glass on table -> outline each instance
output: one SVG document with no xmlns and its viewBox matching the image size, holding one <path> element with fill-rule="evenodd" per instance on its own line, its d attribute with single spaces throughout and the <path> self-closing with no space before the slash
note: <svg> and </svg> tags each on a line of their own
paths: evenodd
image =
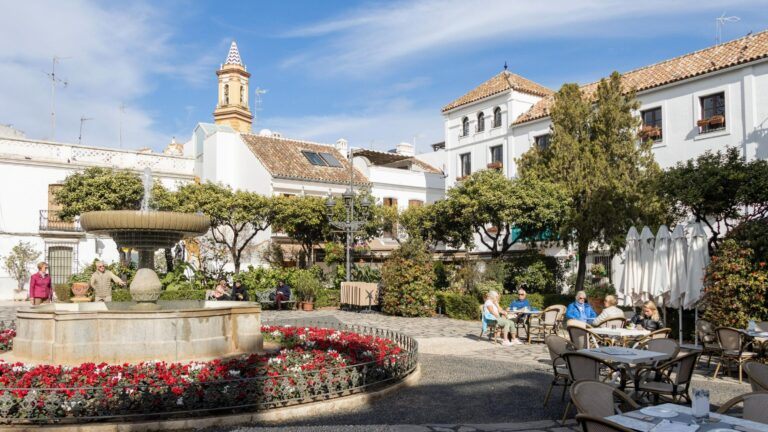
<svg viewBox="0 0 768 432">
<path fill-rule="evenodd" d="M 692 389 L 692 415 L 697 423 L 702 423 L 708 419 L 710 411 L 709 390 L 705 389 Z"/>
</svg>

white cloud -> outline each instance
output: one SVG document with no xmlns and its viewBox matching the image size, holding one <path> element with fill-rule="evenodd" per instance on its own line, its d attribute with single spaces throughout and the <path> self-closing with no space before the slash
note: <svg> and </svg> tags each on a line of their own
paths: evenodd
<svg viewBox="0 0 768 432">
<path fill-rule="evenodd" d="M 84 124 L 83 144 L 118 147 L 119 143 L 119 126 L 122 121 L 124 148 L 152 147 L 160 150 L 171 138 L 163 133 L 152 112 L 140 106 L 141 99 L 157 86 L 156 78 L 163 75 L 178 76 L 193 86 L 204 76 L 203 65 L 213 60 L 203 54 L 190 63 L 180 58 L 179 50 L 171 44 L 172 35 L 162 13 L 146 4 L 120 3 L 111 8 L 104 4 L 79 0 L 65 2 L 50 0 L 43 1 L 7 3 L 0 17 L 0 123 L 9 123 L 22 130 L 31 138 L 51 138 L 51 83 L 45 73 L 51 71 L 51 60 L 54 55 L 64 57 L 56 67 L 56 77 L 68 80 L 68 85 L 56 87 L 56 141 L 77 142 L 81 115 L 94 119 Z M 119 107 L 123 102 L 127 107 L 122 115 Z"/>
<path fill-rule="evenodd" d="M 676 15 L 691 15 L 691 2 L 681 0 L 649 0 L 641 2 L 629 2 L 622 0 L 550 0 L 546 1 L 468 0 L 420 0 L 416 1 L 387 2 L 376 5 L 367 5 L 335 19 L 291 30 L 284 37 L 315 37 L 325 39 L 312 49 L 285 60 L 283 66 L 289 66 L 300 62 L 321 73 L 363 76 L 376 71 L 395 70 L 408 59 L 455 52 L 458 58 L 463 48 L 491 43 L 497 38 L 512 41 L 518 41 L 562 36 L 577 37 L 587 35 L 613 37 L 624 32 L 626 36 L 645 34 L 673 34 L 684 30 L 682 25 L 670 25 L 669 19 Z M 695 7 L 697 14 L 708 9 L 721 14 L 722 1 L 698 0 Z M 731 1 L 730 8 L 748 1 Z"/>
</svg>

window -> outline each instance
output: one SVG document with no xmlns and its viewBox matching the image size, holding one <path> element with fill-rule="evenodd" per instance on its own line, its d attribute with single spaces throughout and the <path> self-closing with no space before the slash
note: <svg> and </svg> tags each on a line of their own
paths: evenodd
<svg viewBox="0 0 768 432">
<path fill-rule="evenodd" d="M 465 116 L 462 120 L 462 131 L 461 136 L 468 136 L 469 134 L 469 119 L 466 117 Z"/>
<path fill-rule="evenodd" d="M 408 201 L 408 206 L 409 208 L 414 207 L 420 207 L 423 205 L 423 201 L 413 199 Z"/>
<path fill-rule="evenodd" d="M 320 157 L 326 162 L 328 166 L 333 167 L 342 167 L 342 165 L 336 157 L 329 153 L 326 153 L 322 152 L 324 153 L 319 153 Z"/>
<path fill-rule="evenodd" d="M 64 246 L 53 246 L 48 247 L 47 260 L 49 267 L 52 285 L 62 284 L 68 282 L 72 273 L 73 257 L 73 248 Z"/>
<path fill-rule="evenodd" d="M 397 207 L 397 199 L 395 198 L 383 198 L 383 206 L 386 207 Z"/>
<path fill-rule="evenodd" d="M 652 139 L 659 142 L 662 138 L 662 112 L 661 107 L 658 107 L 647 110 L 641 112 L 642 124 L 640 134 L 642 139 Z"/>
<path fill-rule="evenodd" d="M 460 160 L 460 169 L 461 177 L 469 176 L 471 173 L 471 153 L 466 153 L 459 156 Z"/>
<path fill-rule="evenodd" d="M 226 84 L 224 86 L 224 105 L 228 105 L 229 103 L 229 86 L 230 85 Z"/>
<path fill-rule="evenodd" d="M 339 160 L 329 153 L 319 153 L 305 150 L 301 150 L 302 154 L 306 157 L 311 164 L 317 166 L 342 167 L 342 165 Z"/>
<path fill-rule="evenodd" d="M 501 113 L 501 109 L 500 107 L 496 107 L 493 112 L 493 128 L 500 127 L 502 122 Z"/>
<path fill-rule="evenodd" d="M 725 128 L 725 102 L 724 91 L 716 94 L 711 95 L 700 98 L 701 106 L 701 120 L 697 123 L 701 129 L 701 133 L 704 133 Z"/>
<path fill-rule="evenodd" d="M 490 154 L 491 158 L 490 158 L 492 163 L 497 163 L 495 162 L 501 163 L 503 159 L 503 147 L 502 145 L 498 145 L 490 148 Z"/>
<path fill-rule="evenodd" d="M 551 135 L 549 134 L 546 134 L 535 137 L 534 139 L 536 147 L 537 147 L 541 150 L 545 150 L 549 148 L 551 139 Z"/>
<path fill-rule="evenodd" d="M 484 131 L 485 121 L 484 114 L 485 113 L 481 112 L 477 114 L 477 132 L 482 132 Z"/>
</svg>

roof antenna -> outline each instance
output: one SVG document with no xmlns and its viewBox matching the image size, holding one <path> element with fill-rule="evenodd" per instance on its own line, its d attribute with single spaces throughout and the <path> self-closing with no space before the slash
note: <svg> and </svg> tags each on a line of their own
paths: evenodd
<svg viewBox="0 0 768 432">
<path fill-rule="evenodd" d="M 55 141 L 56 118 L 55 109 L 55 90 L 57 84 L 61 84 L 66 88 L 68 84 L 67 80 L 58 79 L 55 72 L 55 65 L 60 62 L 60 60 L 66 59 L 71 57 L 64 57 L 54 56 L 52 60 L 52 67 L 51 72 L 46 74 L 51 81 L 51 129 L 50 140 Z"/>
<path fill-rule="evenodd" d="M 740 18 L 736 16 L 732 16 L 726 17 L 724 12 L 720 17 L 716 18 L 716 44 L 720 44 L 722 37 L 722 27 L 728 22 L 736 22 L 740 21 Z"/>
<path fill-rule="evenodd" d="M 93 120 L 93 118 L 87 118 L 83 116 L 81 116 L 80 121 L 80 129 L 78 139 L 78 145 L 81 145 L 82 143 L 82 136 L 83 126 L 84 122 L 91 120 Z"/>
<path fill-rule="evenodd" d="M 503 69 L 504 67 L 504 71 L 507 71 L 508 67 L 507 61 L 505 61 L 504 64 Z"/>
<path fill-rule="evenodd" d="M 268 90 L 259 88 L 258 86 L 255 90 L 254 111 L 254 124 L 258 124 L 258 114 L 262 109 L 262 100 L 261 95 L 265 94 L 269 91 Z"/>
</svg>

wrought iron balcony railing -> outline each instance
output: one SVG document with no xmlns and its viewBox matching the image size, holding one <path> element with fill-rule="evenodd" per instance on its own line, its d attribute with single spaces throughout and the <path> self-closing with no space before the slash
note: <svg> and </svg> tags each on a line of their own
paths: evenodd
<svg viewBox="0 0 768 432">
<path fill-rule="evenodd" d="M 56 211 L 40 210 L 39 225 L 39 231 L 53 231 L 76 232 L 83 232 L 79 222 L 79 218 L 76 217 L 74 221 L 64 221 L 59 216 L 59 212 Z"/>
</svg>

